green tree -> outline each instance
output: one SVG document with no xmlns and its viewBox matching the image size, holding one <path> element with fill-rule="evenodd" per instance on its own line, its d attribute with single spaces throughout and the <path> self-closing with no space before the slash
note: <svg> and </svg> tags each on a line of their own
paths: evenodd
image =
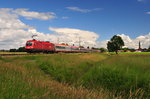
<svg viewBox="0 0 150 99">
<path fill-rule="evenodd" d="M 17 52 L 26 52 L 26 51 L 25 47 L 21 47 L 17 49 Z"/>
<path fill-rule="evenodd" d="M 147 52 L 150 52 L 150 45 L 149 48 L 148 47 Z"/>
<path fill-rule="evenodd" d="M 91 49 L 95 49 L 93 46 Z"/>
<path fill-rule="evenodd" d="M 12 52 L 16 52 L 18 50 L 16 49 L 11 49 L 8 51 Z"/>
<path fill-rule="evenodd" d="M 106 52 L 108 50 L 104 48 L 100 48 L 98 49 L 102 51 L 100 52 Z"/>
<path fill-rule="evenodd" d="M 80 48 L 84 48 L 84 46 L 79 46 Z"/>
<path fill-rule="evenodd" d="M 69 45 L 66 43 L 60 43 L 63 45 Z"/>
<path fill-rule="evenodd" d="M 124 42 L 120 36 L 115 35 L 110 39 L 112 40 L 108 41 L 107 46 L 108 51 L 110 52 L 114 52 L 115 50 L 116 54 L 118 54 L 118 50 L 122 48 L 123 45 L 124 47 Z"/>
</svg>

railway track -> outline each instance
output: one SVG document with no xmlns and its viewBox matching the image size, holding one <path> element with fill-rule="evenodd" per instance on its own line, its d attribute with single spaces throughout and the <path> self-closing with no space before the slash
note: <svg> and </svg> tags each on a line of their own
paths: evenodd
<svg viewBox="0 0 150 99">
<path fill-rule="evenodd" d="M 47 54 L 41 53 L 27 53 L 23 54 L 13 53 L 9 53 L 7 54 L 8 53 L 2 54 L 0 52 L 0 56 L 21 56 L 34 55 L 44 55 L 57 54 L 65 54 L 67 53 L 63 53 L 59 52 L 61 53 L 51 53 Z M 68 54 L 69 54 L 69 53 L 68 52 Z"/>
<path fill-rule="evenodd" d="M 20 54 L 15 53 L 11 53 L 9 54 L 0 54 L 0 56 L 21 56 L 34 55 L 48 55 L 50 54 L 37 53 L 32 53 Z M 55 54 L 57 54 L 56 52 Z"/>
<path fill-rule="evenodd" d="M 34 54 L 0 54 L 0 56 L 19 56 L 32 55 L 36 55 Z"/>
</svg>

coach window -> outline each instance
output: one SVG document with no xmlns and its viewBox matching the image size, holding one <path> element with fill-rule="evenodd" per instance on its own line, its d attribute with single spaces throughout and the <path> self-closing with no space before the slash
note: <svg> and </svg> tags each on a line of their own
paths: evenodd
<svg viewBox="0 0 150 99">
<path fill-rule="evenodd" d="M 61 46 L 56 46 L 56 48 L 61 49 L 65 49 L 65 47 Z"/>
</svg>

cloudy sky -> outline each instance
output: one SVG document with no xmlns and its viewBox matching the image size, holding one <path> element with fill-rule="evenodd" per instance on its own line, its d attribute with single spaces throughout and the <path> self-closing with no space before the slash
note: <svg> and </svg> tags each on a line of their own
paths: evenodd
<svg viewBox="0 0 150 99">
<path fill-rule="evenodd" d="M 106 44 L 110 38 L 114 35 L 118 35 L 122 37 L 125 43 L 125 47 L 134 48 L 138 48 L 138 42 L 140 41 L 142 45 L 142 48 L 148 48 L 150 44 L 150 0 L 0 0 L 0 49 L 4 49 L 17 48 L 25 45 L 26 41 L 31 39 L 32 35 L 37 35 L 35 39 L 43 41 L 50 41 L 54 43 L 67 43 L 71 45 L 74 44 L 78 46 L 80 41 L 81 45 L 85 46 L 96 47 L 106 47 Z"/>
</svg>

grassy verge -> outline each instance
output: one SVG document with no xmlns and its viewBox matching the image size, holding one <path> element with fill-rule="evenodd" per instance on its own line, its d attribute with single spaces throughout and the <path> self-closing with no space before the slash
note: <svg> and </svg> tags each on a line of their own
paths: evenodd
<svg viewBox="0 0 150 99">
<path fill-rule="evenodd" d="M 80 86 L 81 87 L 74 87 L 69 85 L 65 83 L 60 83 L 52 79 L 51 80 L 51 76 L 45 75 L 45 73 L 39 69 L 38 64 L 50 58 L 53 59 L 53 56 L 55 57 L 55 55 L 39 55 L 41 56 L 22 56 L 8 57 L 10 56 L 4 57 L 0 57 L 0 99 L 34 99 L 32 98 L 38 99 L 42 98 L 43 99 L 66 99 L 79 98 L 77 99 L 90 98 L 96 99 L 98 98 L 102 99 L 107 98 L 112 94 L 108 92 L 107 92 L 102 89 L 98 92 L 99 91 L 88 90 Z M 56 56 L 56 57 L 57 58 L 60 55 Z M 71 57 L 73 56 L 67 55 Z"/>
</svg>

